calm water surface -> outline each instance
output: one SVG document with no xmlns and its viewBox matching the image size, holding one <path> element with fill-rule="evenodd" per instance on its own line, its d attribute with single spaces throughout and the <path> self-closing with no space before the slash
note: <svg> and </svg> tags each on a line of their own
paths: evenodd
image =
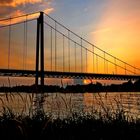
<svg viewBox="0 0 140 140">
<path fill-rule="evenodd" d="M 131 115 L 139 117 L 140 115 L 140 92 L 136 92 L 134 93 L 132 92 L 128 93 L 125 92 L 121 93 L 64 93 L 66 94 L 60 93 L 51 93 L 37 94 L 31 93 L 33 94 L 25 93 L 1 93 L 0 96 L 0 108 L 1 114 L 3 111 L 3 107 L 6 107 L 10 109 L 14 112 L 18 114 L 25 114 L 32 115 L 35 109 L 40 109 L 38 108 L 42 107 L 46 113 L 52 114 L 52 116 L 59 116 L 63 117 L 69 115 L 73 112 L 75 112 L 82 113 L 80 112 L 91 113 L 95 111 L 95 110 L 100 111 L 105 111 L 107 110 L 111 112 L 117 109 L 121 109 L 125 110 L 125 112 Z"/>
</svg>

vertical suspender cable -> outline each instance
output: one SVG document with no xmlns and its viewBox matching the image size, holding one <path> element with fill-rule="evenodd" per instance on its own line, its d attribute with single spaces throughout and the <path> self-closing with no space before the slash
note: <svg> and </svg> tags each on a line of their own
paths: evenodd
<svg viewBox="0 0 140 140">
<path fill-rule="evenodd" d="M 86 67 L 85 71 L 87 74 L 87 47 L 85 51 L 86 51 L 86 59 L 85 66 L 86 64 L 85 68 Z"/>
<path fill-rule="evenodd" d="M 93 54 L 92 52 L 93 58 L 93 74 L 94 72 L 94 46 L 92 46 L 93 50 Z"/>
<path fill-rule="evenodd" d="M 83 72 L 83 59 L 82 56 L 83 58 L 82 50 L 82 46 L 83 48 L 82 43 L 82 37 L 81 40 L 81 72 Z"/>
<path fill-rule="evenodd" d="M 106 61 L 106 72 L 108 75 L 108 61 Z"/>
<path fill-rule="evenodd" d="M 98 74 L 98 56 L 96 54 L 96 70 Z"/>
<path fill-rule="evenodd" d="M 57 59 L 56 61 L 57 57 L 57 41 L 56 43 L 57 39 L 56 37 L 57 37 L 56 29 L 57 31 L 56 27 L 57 29 L 56 20 L 55 22 L 55 72 L 57 69 Z"/>
<path fill-rule="evenodd" d="M 26 70 L 27 60 L 27 52 L 28 54 L 27 48 L 28 46 L 27 45 L 28 41 L 27 43 L 28 33 L 28 14 L 26 17 L 26 33 L 25 46 L 25 68 Z"/>
<path fill-rule="evenodd" d="M 25 68 L 26 71 L 27 61 L 27 37 L 28 27 L 27 23 L 28 25 L 28 15 L 26 15 L 26 19 L 25 30 L 25 63 L 24 61 L 25 65 L 24 69 Z"/>
<path fill-rule="evenodd" d="M 136 74 L 136 69 L 134 65 L 133 69 L 134 67 L 134 74 Z"/>
<path fill-rule="evenodd" d="M 25 44 L 26 40 L 25 42 L 26 38 L 26 24 L 25 26 L 26 21 L 24 21 L 24 38 L 23 51 L 23 70 L 25 70 L 25 53 L 26 49 L 25 51 L 26 42 Z"/>
<path fill-rule="evenodd" d="M 50 39 L 51 47 L 51 72 L 52 70 L 52 26 L 51 29 L 51 35 Z"/>
<path fill-rule="evenodd" d="M 126 63 L 124 63 L 125 65 L 125 76 L 127 74 L 126 71 Z"/>
<path fill-rule="evenodd" d="M 10 52 L 11 48 L 11 18 L 8 20 L 10 20 L 9 29 L 9 38 L 8 51 L 8 69 L 10 69 L 10 62 L 11 50 Z M 9 88 L 11 86 L 10 79 L 8 75 L 8 80 Z"/>
<path fill-rule="evenodd" d="M 63 35 L 63 73 L 65 70 L 65 49 L 64 46 L 65 48 L 64 42 L 65 44 L 64 40 L 65 38 L 64 37 L 64 33 Z"/>
<path fill-rule="evenodd" d="M 106 73 L 106 55 L 104 50 L 103 54 L 104 52 L 104 73 Z"/>
<path fill-rule="evenodd" d="M 76 42 L 74 42 L 75 46 L 75 73 L 76 71 L 76 64 L 77 66 L 76 61 Z"/>
<path fill-rule="evenodd" d="M 10 20 L 9 27 L 9 37 L 8 50 L 8 69 L 10 69 L 10 63 L 11 51 L 11 18 L 8 20 Z"/>
<path fill-rule="evenodd" d="M 69 69 L 69 73 L 70 71 L 70 31 L 68 29 L 68 61 L 69 67 L 68 65 Z"/>
<path fill-rule="evenodd" d="M 117 74 L 117 66 L 116 61 L 116 57 L 114 57 L 115 69 L 115 74 Z"/>
</svg>

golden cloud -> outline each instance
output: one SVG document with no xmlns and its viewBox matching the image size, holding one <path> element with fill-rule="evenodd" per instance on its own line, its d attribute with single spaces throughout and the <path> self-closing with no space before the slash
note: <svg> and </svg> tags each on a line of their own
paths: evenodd
<svg viewBox="0 0 140 140">
<path fill-rule="evenodd" d="M 33 4 L 38 3 L 43 1 L 41 0 L 3 0 L 0 2 L 0 6 L 5 6 L 10 7 L 8 6 L 12 7 L 16 7 L 20 5 L 24 5 L 28 3 L 31 4 Z"/>
<path fill-rule="evenodd" d="M 0 25 L 6 25 L 13 24 L 27 20 L 30 20 L 38 17 L 39 16 L 39 12 L 37 13 L 32 14 L 27 16 L 26 15 L 26 13 L 20 10 L 18 10 L 14 11 L 11 15 L 13 15 L 10 17 L 16 17 L 10 20 L 6 20 L 0 21 Z M 44 13 L 48 14 L 52 12 L 54 9 L 52 8 L 48 8 L 44 10 Z M 21 15 L 25 15 L 26 16 L 21 17 L 18 16 L 23 16 Z"/>
<path fill-rule="evenodd" d="M 52 13 L 50 12 L 54 11 L 54 8 L 48 8 L 43 11 L 43 12 L 47 14 Z"/>
</svg>

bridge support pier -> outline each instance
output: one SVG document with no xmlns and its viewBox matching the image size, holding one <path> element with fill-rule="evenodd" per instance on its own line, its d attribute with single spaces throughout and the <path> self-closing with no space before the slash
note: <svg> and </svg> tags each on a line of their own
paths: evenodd
<svg viewBox="0 0 140 140">
<path fill-rule="evenodd" d="M 36 70 L 35 85 L 38 86 L 39 84 L 39 77 L 40 79 L 40 84 L 43 89 L 44 83 L 44 19 L 43 12 L 40 12 L 40 15 L 38 19 L 37 20 L 37 34 L 36 38 L 37 36 L 36 41 Z"/>
</svg>

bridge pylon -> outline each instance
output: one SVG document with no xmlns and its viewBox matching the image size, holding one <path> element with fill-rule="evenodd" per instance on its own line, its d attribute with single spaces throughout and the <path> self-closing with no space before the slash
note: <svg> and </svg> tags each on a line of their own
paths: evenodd
<svg viewBox="0 0 140 140">
<path fill-rule="evenodd" d="M 43 88 L 44 84 L 44 13 L 42 12 L 40 12 L 40 15 L 37 20 L 37 27 L 36 42 L 36 66 L 35 64 L 36 70 L 35 83 L 37 87 L 39 84 L 39 78 L 40 80 L 40 84 Z"/>
</svg>

